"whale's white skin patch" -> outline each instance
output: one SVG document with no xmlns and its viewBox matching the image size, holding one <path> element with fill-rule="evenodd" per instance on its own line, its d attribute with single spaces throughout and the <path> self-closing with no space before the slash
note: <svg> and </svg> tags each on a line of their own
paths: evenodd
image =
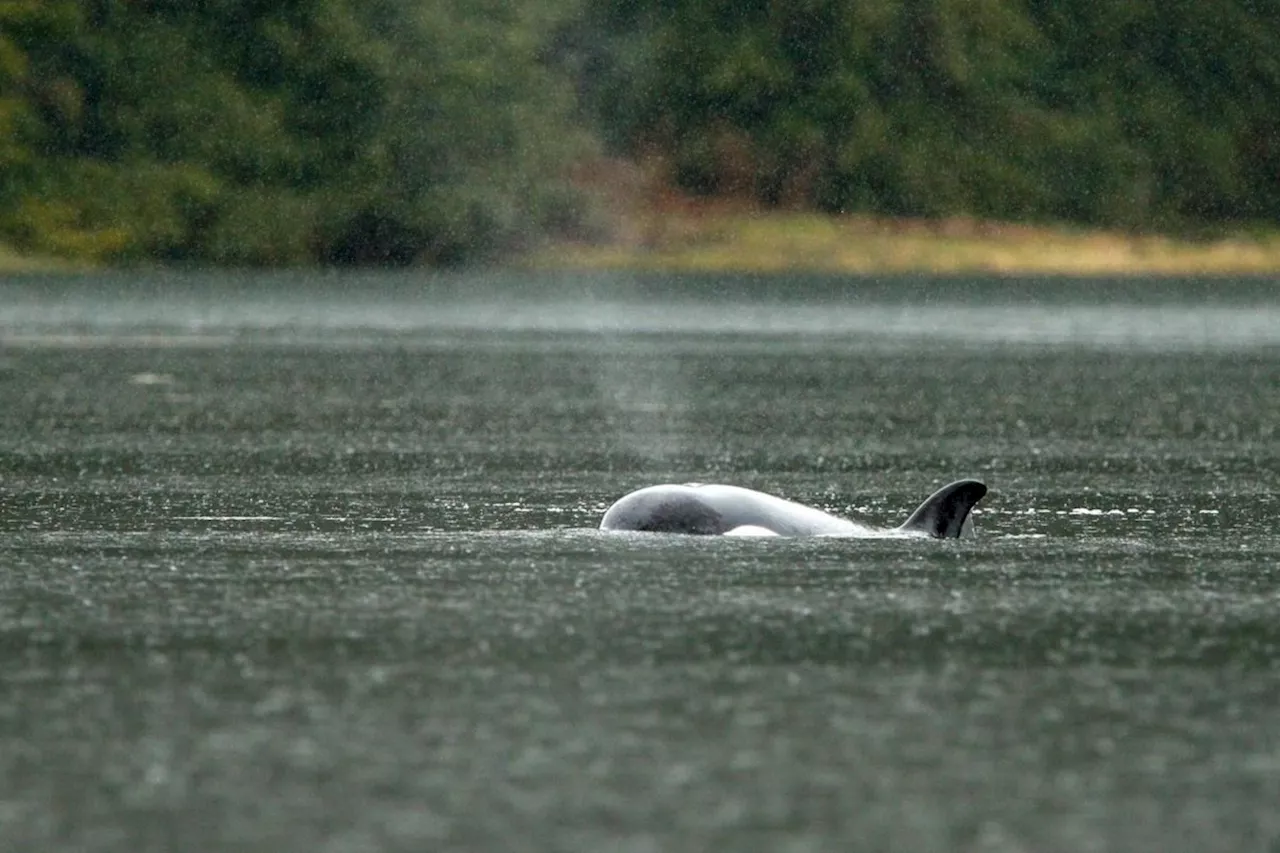
<svg viewBox="0 0 1280 853">
<path fill-rule="evenodd" d="M 722 535 L 727 536 L 752 537 L 777 537 L 779 534 L 770 529 L 756 525 L 743 525 L 727 531 Z"/>
<path fill-rule="evenodd" d="M 607 510 L 601 522 L 601 530 L 740 536 L 938 537 L 955 538 L 971 529 L 969 514 L 972 507 L 988 490 L 979 481 L 965 480 L 947 485 L 926 500 L 903 525 L 895 528 L 879 528 L 844 519 L 799 503 L 743 487 L 714 484 L 662 484 L 641 488 L 622 497 Z"/>
</svg>

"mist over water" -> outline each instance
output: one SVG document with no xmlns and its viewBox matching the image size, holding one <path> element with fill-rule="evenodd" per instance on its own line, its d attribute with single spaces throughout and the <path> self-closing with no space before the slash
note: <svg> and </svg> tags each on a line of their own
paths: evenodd
<svg viewBox="0 0 1280 853">
<path fill-rule="evenodd" d="M 1127 279 L 1070 280 L 1040 279 L 796 276 L 787 277 L 673 276 L 624 274 L 458 275 L 389 275 L 374 279 L 317 272 L 236 279 L 212 274 L 52 281 L 44 278 L 10 281 L 0 329 L 11 343 L 37 342 L 42 335 L 84 334 L 93 337 L 147 334 L 292 338 L 357 339 L 362 333 L 411 336 L 476 331 L 600 336 L 678 335 L 720 346 L 726 337 L 749 336 L 751 345 L 773 337 L 803 337 L 811 345 L 916 344 L 920 342 L 1169 349 L 1237 349 L 1280 345 L 1280 315 L 1271 280 Z"/>
<path fill-rule="evenodd" d="M 1272 281 L 457 275 L 154 274 L 7 279 L 0 292 L 0 848 L 360 850 L 377 848 L 506 849 L 1267 850 L 1279 836 L 1280 497 L 1280 302 Z M 966 475 L 989 483 L 971 541 L 748 540 L 602 534 L 594 528 L 612 499 L 649 482 L 726 482 L 758 488 L 875 525 L 897 525 L 936 486 Z"/>
</svg>

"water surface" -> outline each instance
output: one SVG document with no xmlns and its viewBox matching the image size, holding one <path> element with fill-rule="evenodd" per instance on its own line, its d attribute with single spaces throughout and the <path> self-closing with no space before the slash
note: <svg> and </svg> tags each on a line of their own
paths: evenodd
<svg viewBox="0 0 1280 853">
<path fill-rule="evenodd" d="M 157 273 L 0 281 L 0 847 L 11 849 L 477 850 L 1272 850 L 1280 832 L 1280 593 L 1277 483 L 1280 479 L 1280 301 L 1273 281 L 1120 281 L 464 275 L 208 275 Z M 593 529 L 610 500 L 656 481 L 725 481 L 763 489 L 874 523 L 897 524 L 938 484 L 971 475 L 989 483 L 974 541 L 732 540 L 602 535 Z"/>
</svg>

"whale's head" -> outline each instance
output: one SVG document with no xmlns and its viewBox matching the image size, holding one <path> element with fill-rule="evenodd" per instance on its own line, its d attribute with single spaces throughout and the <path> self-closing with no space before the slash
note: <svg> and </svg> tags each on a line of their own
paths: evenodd
<svg viewBox="0 0 1280 853">
<path fill-rule="evenodd" d="M 703 535 L 723 534 L 729 526 L 721 514 L 688 486 L 660 485 L 642 489 L 624 496 L 607 510 L 600 524 L 602 530 L 673 533 Z"/>
</svg>

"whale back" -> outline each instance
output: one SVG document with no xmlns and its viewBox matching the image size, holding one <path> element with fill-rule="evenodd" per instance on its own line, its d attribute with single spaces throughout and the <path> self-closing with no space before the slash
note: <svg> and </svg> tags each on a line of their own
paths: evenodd
<svg viewBox="0 0 1280 853">
<path fill-rule="evenodd" d="M 922 503 L 908 519 L 898 528 L 899 532 L 929 535 L 935 538 L 957 538 L 972 532 L 971 509 L 987 492 L 987 488 L 983 483 L 973 480 L 961 480 L 942 487 Z"/>
<path fill-rule="evenodd" d="M 600 525 L 604 530 L 718 535 L 737 531 L 734 535 L 748 535 L 754 530 L 764 529 L 778 535 L 790 536 L 848 534 L 858 531 L 859 525 L 804 505 L 742 487 L 708 484 L 664 484 L 644 488 L 626 495 L 608 509 Z"/>
<path fill-rule="evenodd" d="M 985 485 L 975 480 L 963 480 L 944 486 L 922 503 L 900 527 L 887 530 L 868 527 L 807 506 L 746 488 L 725 485 L 667 484 L 651 486 L 629 493 L 608 508 L 599 526 L 604 530 L 708 535 L 855 536 L 928 536 L 936 538 L 957 538 L 972 530 L 971 509 L 988 492 Z"/>
</svg>

